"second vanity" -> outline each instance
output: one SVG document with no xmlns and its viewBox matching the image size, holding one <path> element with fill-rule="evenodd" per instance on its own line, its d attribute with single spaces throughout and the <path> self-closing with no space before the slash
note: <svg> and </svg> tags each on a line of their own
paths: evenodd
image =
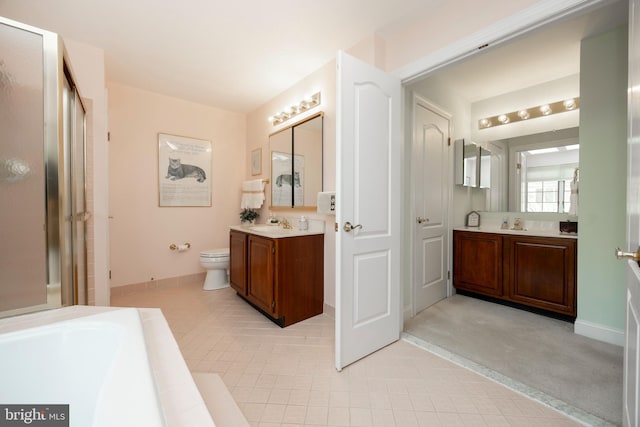
<svg viewBox="0 0 640 427">
<path fill-rule="evenodd" d="M 577 256 L 577 236 L 543 232 L 500 230 L 485 230 L 469 228 L 455 228 L 453 234 L 453 284 L 455 288 L 466 293 L 477 294 L 559 314 L 572 319 L 576 318 Z"/>
<path fill-rule="evenodd" d="M 268 225 L 232 226 L 230 232 L 230 284 L 240 296 L 280 326 L 284 327 L 317 315 L 323 313 L 324 281 L 324 232 L 313 227 L 306 231 L 291 229 Z"/>
</svg>

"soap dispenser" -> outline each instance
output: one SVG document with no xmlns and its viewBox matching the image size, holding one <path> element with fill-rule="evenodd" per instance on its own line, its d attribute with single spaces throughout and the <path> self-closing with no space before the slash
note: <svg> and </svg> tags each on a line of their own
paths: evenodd
<svg viewBox="0 0 640 427">
<path fill-rule="evenodd" d="M 308 221 L 306 217 L 302 215 L 299 221 L 299 230 L 304 231 L 308 230 Z"/>
</svg>

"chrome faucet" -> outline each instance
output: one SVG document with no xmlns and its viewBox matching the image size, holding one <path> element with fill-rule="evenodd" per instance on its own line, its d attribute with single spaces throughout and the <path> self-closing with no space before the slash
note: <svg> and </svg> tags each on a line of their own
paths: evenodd
<svg viewBox="0 0 640 427">
<path fill-rule="evenodd" d="M 512 230 L 523 230 L 523 228 L 522 223 L 520 218 L 515 218 Z"/>
<path fill-rule="evenodd" d="M 287 219 L 283 217 L 280 223 L 283 229 L 290 229 L 294 228 L 292 226 Z"/>
</svg>

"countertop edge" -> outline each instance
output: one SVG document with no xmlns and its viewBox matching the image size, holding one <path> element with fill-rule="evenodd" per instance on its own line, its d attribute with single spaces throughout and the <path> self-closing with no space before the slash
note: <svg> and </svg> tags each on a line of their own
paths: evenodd
<svg viewBox="0 0 640 427">
<path fill-rule="evenodd" d="M 271 232 L 265 231 L 252 229 L 252 226 L 234 225 L 235 226 L 230 226 L 230 230 L 238 231 L 263 237 L 271 238 L 275 239 L 282 238 L 296 237 L 316 235 L 325 235 L 324 231 L 320 230 L 299 230 L 295 229 L 287 230 L 283 230 L 278 226 L 273 226 L 275 231 Z M 261 227 L 264 224 L 260 224 Z"/>
<path fill-rule="evenodd" d="M 496 234 L 529 236 L 532 237 L 548 237 L 572 239 L 578 239 L 578 234 L 572 234 L 560 233 L 559 231 L 543 230 L 527 230 L 529 229 L 519 230 L 505 229 L 490 227 L 471 227 L 459 226 L 452 229 L 455 231 L 459 231 L 480 232 Z"/>
</svg>

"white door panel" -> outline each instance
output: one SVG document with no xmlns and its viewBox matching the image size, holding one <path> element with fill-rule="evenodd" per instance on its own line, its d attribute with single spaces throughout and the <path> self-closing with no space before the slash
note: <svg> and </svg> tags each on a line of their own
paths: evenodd
<svg viewBox="0 0 640 427">
<path fill-rule="evenodd" d="M 390 293 L 389 268 L 390 257 L 388 251 L 377 252 L 358 255 L 354 257 L 354 300 L 353 327 L 358 328 L 390 314 L 390 301 L 389 297 Z M 381 277 L 386 280 L 377 280 Z"/>
<path fill-rule="evenodd" d="M 638 266 L 629 265 L 628 273 L 627 309 L 625 331 L 624 375 L 624 425 L 629 426 L 637 426 L 639 421 L 638 412 L 638 389 L 640 368 L 638 357 L 638 351 L 640 344 L 640 314 L 638 311 L 638 299 L 640 296 L 640 289 L 638 289 L 640 282 L 640 276 Z M 635 264 L 632 260 L 630 263 Z"/>
<path fill-rule="evenodd" d="M 339 226 L 336 242 L 336 366 L 337 370 L 399 339 L 401 328 L 400 275 L 400 212 L 401 208 L 400 163 L 401 134 L 400 129 L 400 112 L 401 106 L 400 81 L 361 61 L 340 52 L 337 59 L 337 120 L 336 163 L 337 187 L 336 220 Z M 345 227 L 347 221 L 353 228 Z"/>
<path fill-rule="evenodd" d="M 449 240 L 448 236 L 449 170 L 449 156 L 450 116 L 416 96 L 414 103 L 414 117 L 412 149 L 413 169 L 413 186 L 414 232 L 413 277 L 414 311 L 418 312 L 446 297 L 448 292 L 448 284 L 447 273 Z"/>
<path fill-rule="evenodd" d="M 638 88 L 640 83 L 640 0 L 630 0 L 629 15 L 629 85 L 628 138 L 627 219 L 627 228 L 628 232 L 626 246 L 627 252 L 634 252 L 638 250 L 640 243 L 640 93 Z M 639 421 L 638 410 L 640 359 L 639 349 L 640 345 L 640 269 L 637 262 L 630 259 L 627 263 L 627 294 L 625 336 L 623 403 L 623 425 L 628 426 L 637 426 Z"/>
<path fill-rule="evenodd" d="M 424 265 L 422 283 L 426 286 L 436 285 L 436 284 L 444 279 L 443 265 L 444 253 L 444 245 L 443 238 L 440 236 L 435 238 L 423 240 Z"/>
</svg>

